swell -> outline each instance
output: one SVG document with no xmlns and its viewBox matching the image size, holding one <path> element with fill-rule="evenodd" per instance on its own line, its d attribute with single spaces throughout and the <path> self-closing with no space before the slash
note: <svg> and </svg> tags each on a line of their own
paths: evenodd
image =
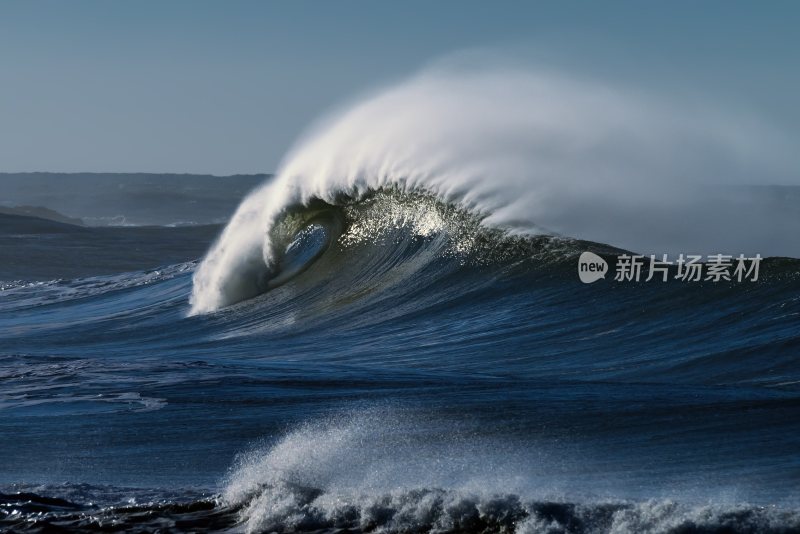
<svg viewBox="0 0 800 534">
<path fill-rule="evenodd" d="M 515 235 L 486 225 L 481 217 L 428 195 L 389 189 L 371 193 L 357 200 L 339 198 L 339 205 L 318 203 L 311 213 L 333 211 L 342 219 L 339 237 L 301 273 L 268 292 L 214 317 L 218 339 L 233 343 L 278 337 L 296 341 L 303 347 L 327 347 L 317 361 L 339 361 L 355 365 L 392 366 L 469 371 L 506 375 L 671 382 L 781 384 L 795 381 L 793 348 L 800 343 L 797 330 L 799 260 L 769 257 L 762 262 L 759 282 L 682 282 L 675 279 L 676 267 L 670 269 L 668 282 L 616 282 L 612 279 L 620 249 L 601 244 L 561 237 Z M 577 257 L 586 250 L 605 257 L 612 275 L 588 286 L 578 280 Z"/>
<path fill-rule="evenodd" d="M 300 359 L 321 364 L 344 364 L 360 368 L 473 373 L 482 375 L 585 380 L 640 380 L 676 383 L 798 384 L 796 365 L 799 261 L 786 258 L 765 259 L 757 283 L 614 282 L 611 277 L 586 286 L 577 279 L 577 257 L 587 249 L 605 257 L 613 273 L 618 249 L 596 243 L 558 237 L 513 235 L 484 225 L 480 217 L 430 196 L 389 189 L 372 193 L 358 200 L 340 199 L 339 206 L 320 202 L 284 217 L 274 228 L 284 246 L 272 272 L 259 264 L 264 281 L 251 300 L 207 316 L 185 317 L 185 297 L 194 264 L 182 264 L 153 271 L 35 284 L 6 284 L 0 308 L 5 353 L 52 354 L 66 351 L 103 356 L 103 344 L 114 343 L 125 354 L 135 344 L 181 353 L 189 340 L 208 351 L 231 358 L 260 359 L 268 345 L 270 360 Z"/>
</svg>

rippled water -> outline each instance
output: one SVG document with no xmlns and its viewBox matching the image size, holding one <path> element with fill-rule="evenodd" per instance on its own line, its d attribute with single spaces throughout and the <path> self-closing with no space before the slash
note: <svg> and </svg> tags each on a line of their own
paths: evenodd
<svg viewBox="0 0 800 534">
<path fill-rule="evenodd" d="M 190 314 L 194 260 L 110 275 L 65 277 L 55 275 L 79 238 L 63 234 L 44 268 L 54 273 L 50 281 L 6 280 L 0 293 L 0 492 L 0 528 L 35 531 L 60 526 L 71 529 L 309 531 L 319 530 L 588 532 L 625 531 L 789 531 L 800 529 L 800 360 L 798 260 L 774 258 L 763 261 L 759 282 L 580 283 L 576 256 L 589 249 L 613 262 L 618 251 L 602 245 L 552 237 L 512 237 L 483 227 L 471 215 L 433 199 L 394 191 L 335 206 L 319 204 L 284 220 L 283 258 L 260 295 L 209 314 Z M 137 237 L 140 247 L 165 247 L 182 229 L 165 229 Z M 49 238 L 40 233 L 26 236 L 24 246 Z M 204 249 L 211 238 L 195 236 Z"/>
</svg>

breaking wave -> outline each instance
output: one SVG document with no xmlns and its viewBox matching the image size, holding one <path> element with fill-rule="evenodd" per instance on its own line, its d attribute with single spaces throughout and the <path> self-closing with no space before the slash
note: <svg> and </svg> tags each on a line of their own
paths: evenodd
<svg viewBox="0 0 800 534">
<path fill-rule="evenodd" d="M 769 244 L 761 255 L 797 255 L 796 239 L 788 229 L 798 225 L 794 217 L 787 226 L 778 223 L 775 207 L 756 206 L 746 229 L 731 228 L 743 206 L 718 186 L 780 179 L 786 166 L 776 134 L 750 121 L 684 105 L 672 104 L 608 84 L 513 68 L 468 70 L 446 66 L 430 69 L 395 87 L 385 89 L 320 122 L 286 157 L 275 178 L 245 199 L 196 272 L 191 313 L 209 312 L 262 293 L 279 273 L 278 264 L 289 241 L 321 209 L 353 205 L 382 190 L 391 189 L 402 195 L 427 195 L 448 207 L 470 213 L 481 225 L 513 235 L 565 235 L 638 250 L 666 252 L 688 245 L 699 245 L 712 254 L 718 246 L 738 247 L 735 254 Z"/>
<path fill-rule="evenodd" d="M 21 532 L 43 532 L 62 529 L 77 532 L 133 531 L 144 532 L 159 530 L 174 532 L 218 531 L 255 533 L 264 532 L 509 533 L 709 533 L 784 533 L 800 530 L 800 513 L 791 509 L 742 503 L 682 502 L 667 498 L 638 501 L 589 495 L 576 502 L 563 496 L 543 479 L 527 479 L 513 474 L 531 468 L 501 446 L 487 448 L 478 436 L 450 427 L 446 441 L 438 441 L 415 429 L 412 417 L 384 409 L 368 409 L 302 425 L 271 445 L 254 449 L 240 457 L 220 495 L 184 490 L 175 492 L 92 486 L 17 486 L 0 493 L 0 527 Z"/>
</svg>

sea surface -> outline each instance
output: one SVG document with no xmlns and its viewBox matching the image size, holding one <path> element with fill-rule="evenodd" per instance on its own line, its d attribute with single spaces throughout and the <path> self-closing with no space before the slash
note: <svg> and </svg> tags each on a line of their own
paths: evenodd
<svg viewBox="0 0 800 534">
<path fill-rule="evenodd" d="M 85 228 L 33 218 L 4 216 L 0 225 L 0 529 L 12 532 L 205 532 L 797 532 L 800 523 L 800 259 L 766 257 L 757 281 L 685 282 L 669 276 L 669 281 L 616 282 L 611 275 L 590 285 L 579 281 L 577 262 L 582 251 L 595 251 L 614 268 L 621 250 L 602 244 L 555 236 L 511 234 L 484 225 L 480 216 L 438 198 L 393 188 L 328 202 L 318 200 L 287 211 L 272 225 L 270 268 L 252 272 L 260 257 L 227 271 L 223 283 L 207 286 L 214 255 L 199 263 L 217 238 L 216 252 L 239 245 L 218 226 Z"/>
</svg>

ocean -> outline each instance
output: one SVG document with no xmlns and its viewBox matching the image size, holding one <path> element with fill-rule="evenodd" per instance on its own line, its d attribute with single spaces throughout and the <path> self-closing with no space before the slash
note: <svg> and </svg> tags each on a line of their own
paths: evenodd
<svg viewBox="0 0 800 534">
<path fill-rule="evenodd" d="M 255 296 L 208 313 L 194 313 L 190 301 L 200 257 L 222 227 L 72 228 L 31 218 L 3 219 L 3 250 L 39 248 L 34 281 L 25 280 L 25 265 L 6 254 L 0 304 L 0 451 L 0 528 L 11 532 L 132 531 L 641 532 L 788 532 L 800 529 L 800 482 L 799 260 L 765 258 L 757 282 L 687 282 L 670 278 L 669 282 L 579 282 L 576 258 L 587 249 L 614 264 L 621 251 L 602 244 L 548 236 L 512 236 L 483 227 L 473 214 L 428 196 L 387 190 L 334 206 L 320 203 L 289 215 L 280 226 L 289 238 L 279 268 L 288 275 Z M 65 265 L 80 266 L 87 242 L 110 234 L 136 248 L 188 256 L 182 261 L 139 270 L 118 263 L 120 251 L 91 257 L 86 275 L 61 276 Z"/>
<path fill-rule="evenodd" d="M 800 533 L 800 197 L 781 164 L 739 137 L 759 132 L 692 108 L 676 110 L 588 83 L 523 72 L 464 74 L 437 71 L 417 76 L 324 119 L 290 151 L 273 176 L 224 178 L 181 176 L 0 176 L 0 305 L 0 529 L 11 532 L 608 533 Z M 688 256 L 700 257 L 701 277 L 685 277 Z M 624 270 L 638 252 L 640 275 Z"/>
</svg>

